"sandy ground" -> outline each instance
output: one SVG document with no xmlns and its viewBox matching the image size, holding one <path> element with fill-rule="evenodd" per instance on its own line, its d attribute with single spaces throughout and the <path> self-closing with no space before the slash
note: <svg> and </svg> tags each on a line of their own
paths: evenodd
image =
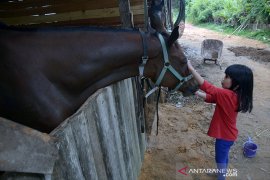
<svg viewBox="0 0 270 180">
<path fill-rule="evenodd" d="M 227 66 L 237 63 L 246 65 L 252 68 L 254 75 L 254 108 L 252 112 L 244 114 L 239 113 L 237 124 L 239 135 L 237 140 L 231 149 L 230 156 L 230 163 L 229 168 L 237 171 L 237 176 L 227 178 L 227 179 L 256 180 L 270 179 L 270 68 L 270 63 L 253 57 L 237 56 L 227 48 L 238 48 L 245 45 L 250 52 L 250 47 L 256 50 L 270 50 L 268 46 L 257 41 L 235 36 L 230 36 L 204 29 L 195 27 L 187 24 L 183 35 L 179 41 L 194 66 L 203 77 L 215 85 L 220 86 L 220 82 L 224 75 L 224 71 Z M 214 139 L 206 135 L 211 120 L 214 109 L 214 105 L 205 103 L 200 99 L 193 97 L 184 98 L 179 94 L 173 94 L 169 98 L 167 103 L 160 104 L 159 111 L 160 119 L 159 124 L 159 133 L 157 137 L 153 129 L 151 137 L 150 136 L 143 166 L 139 180 L 204 179 L 217 179 L 204 173 L 191 173 L 191 169 L 204 169 L 215 168 L 214 157 Z M 205 39 L 218 39 L 223 41 L 224 45 L 221 59 L 218 61 L 222 63 L 222 70 L 212 62 L 203 63 L 200 54 L 201 42 Z M 244 157 L 242 147 L 248 136 L 252 137 L 255 143 L 259 146 L 256 157 L 252 158 L 248 158 Z M 178 170 L 186 167 L 186 175 L 179 173 Z M 244 48 L 240 48 L 242 52 Z"/>
</svg>

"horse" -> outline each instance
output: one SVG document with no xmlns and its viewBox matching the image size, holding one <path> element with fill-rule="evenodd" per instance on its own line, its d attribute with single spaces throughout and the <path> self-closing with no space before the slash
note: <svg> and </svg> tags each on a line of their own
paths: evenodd
<svg viewBox="0 0 270 180">
<path fill-rule="evenodd" d="M 185 81 L 176 77 L 175 73 L 184 78 L 190 76 L 187 66 L 187 59 L 177 41 L 179 35 L 177 26 L 171 35 L 165 32 L 158 33 L 150 31 L 147 33 L 142 33 L 135 29 L 130 29 L 104 28 L 87 26 L 73 27 L 58 27 L 40 28 L 14 27 L 0 26 L 0 116 L 22 124 L 38 130 L 42 132 L 49 133 L 68 117 L 77 111 L 86 100 L 90 96 L 99 89 L 124 79 L 141 75 L 150 79 L 154 82 L 159 81 L 158 85 L 167 87 L 172 89 L 179 85 L 177 89 L 185 95 L 192 95 L 198 88 L 198 84 L 193 78 L 189 80 Z M 140 69 L 142 62 L 142 57 L 147 57 L 148 61 L 144 63 L 142 74 L 140 74 Z M 164 45 L 167 50 L 169 62 L 164 62 Z M 174 73 L 163 71 L 169 66 L 174 69 Z M 160 38 L 166 43 L 162 44 Z M 164 75 L 160 78 L 161 71 Z M 147 53 L 145 50 L 147 46 Z"/>
</svg>

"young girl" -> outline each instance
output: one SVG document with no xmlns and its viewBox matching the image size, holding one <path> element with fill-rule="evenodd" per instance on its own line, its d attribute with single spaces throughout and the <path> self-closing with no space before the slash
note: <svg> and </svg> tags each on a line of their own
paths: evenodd
<svg viewBox="0 0 270 180">
<path fill-rule="evenodd" d="M 236 121 L 238 112 L 251 112 L 253 105 L 253 74 L 250 68 L 246 66 L 237 64 L 229 66 L 225 71 L 225 76 L 221 83 L 223 88 L 219 88 L 211 84 L 202 78 L 195 70 L 188 60 L 188 68 L 189 70 L 200 85 L 200 89 L 206 93 L 196 91 L 198 92 L 194 93 L 198 96 L 203 98 L 206 102 L 211 103 L 215 103 L 216 105 L 215 111 L 207 134 L 212 137 L 216 138 L 215 147 L 215 158 L 219 171 L 218 175 L 218 179 L 225 179 L 225 175 L 228 164 L 229 158 L 229 151 L 234 142 L 237 138 L 238 132 L 236 125 Z"/>
</svg>

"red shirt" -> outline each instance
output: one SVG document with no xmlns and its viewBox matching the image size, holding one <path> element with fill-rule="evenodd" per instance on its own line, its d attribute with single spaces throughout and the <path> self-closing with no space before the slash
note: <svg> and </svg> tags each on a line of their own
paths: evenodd
<svg viewBox="0 0 270 180">
<path fill-rule="evenodd" d="M 219 88 L 211 84 L 205 80 L 204 79 L 204 83 L 201 85 L 200 89 L 206 92 L 206 97 L 205 102 L 212 103 L 216 103 L 216 106 L 214 114 L 207 134 L 212 137 L 219 139 L 230 140 L 228 141 L 233 141 L 237 140 L 238 130 L 236 126 L 236 120 L 238 112 L 236 111 L 238 107 L 238 101 L 237 94 L 229 89 Z"/>
</svg>

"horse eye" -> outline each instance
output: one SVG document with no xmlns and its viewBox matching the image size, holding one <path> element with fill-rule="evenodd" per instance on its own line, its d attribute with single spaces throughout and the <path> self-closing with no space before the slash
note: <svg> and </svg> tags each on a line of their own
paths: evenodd
<svg viewBox="0 0 270 180">
<path fill-rule="evenodd" d="M 182 62 L 183 64 L 187 64 L 188 61 L 187 58 L 184 58 Z"/>
</svg>

